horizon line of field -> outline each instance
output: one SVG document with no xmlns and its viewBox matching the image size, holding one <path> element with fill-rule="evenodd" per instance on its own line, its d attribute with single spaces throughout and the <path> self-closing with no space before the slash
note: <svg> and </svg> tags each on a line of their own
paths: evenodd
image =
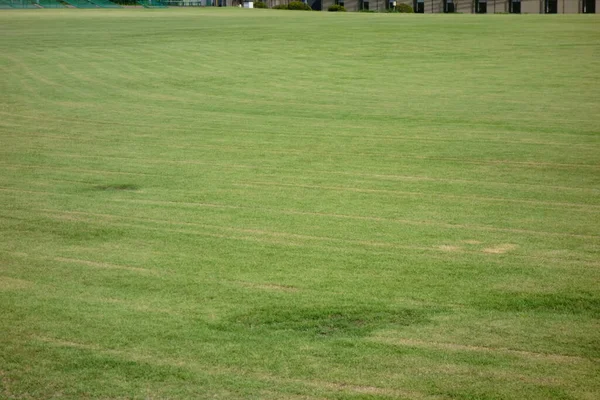
<svg viewBox="0 0 600 400">
<path fill-rule="evenodd" d="M 252 169 L 258 172 L 266 170 L 277 171 L 277 177 L 287 178 L 310 179 L 315 177 L 300 175 L 284 175 L 279 172 L 294 172 L 313 173 L 317 175 L 342 175 L 346 176 L 381 179 L 382 182 L 394 181 L 427 182 L 437 182 L 455 184 L 495 185 L 500 186 L 518 186 L 556 190 L 595 192 L 600 193 L 600 189 L 585 187 L 550 185 L 516 182 L 505 182 L 485 180 L 477 180 L 445 178 L 420 175 L 408 175 L 376 173 L 368 173 L 353 171 L 314 170 L 303 168 L 282 168 L 275 166 L 223 163 L 203 161 L 156 160 L 157 163 L 192 164 L 225 167 L 232 169 Z M 21 164 L 0 161 L 0 166 L 9 169 L 37 169 L 41 171 L 54 170 L 96 175 L 110 174 L 158 177 L 181 177 L 181 174 L 173 174 L 104 170 L 96 169 L 74 168 L 67 166 L 53 166 L 29 164 Z M 71 182 L 86 184 L 95 184 L 87 181 L 48 178 L 49 180 Z M 88 156 L 92 157 L 102 157 L 100 156 Z"/>
<path fill-rule="evenodd" d="M 172 207 L 177 206 L 187 208 L 192 207 L 221 209 L 244 210 L 271 214 L 294 215 L 302 215 L 315 217 L 392 223 L 404 225 L 427 226 L 449 229 L 455 229 L 496 232 L 551 237 L 566 237 L 590 240 L 600 240 L 600 235 L 565 232 L 544 231 L 518 228 L 505 228 L 487 225 L 442 222 L 431 220 L 416 220 L 386 217 L 331 213 L 325 212 L 304 211 L 295 209 L 280 209 L 265 207 L 255 207 L 217 203 L 210 203 L 183 201 L 174 201 L 150 199 L 109 199 L 113 203 L 125 203 L 159 205 Z M 0 188 L 0 192 L 10 192 L 69 197 L 78 197 L 74 194 L 68 194 Z M 73 212 L 80 212 L 84 213 L 87 211 L 69 211 L 63 210 L 64 213 Z M 13 206 L 11 210 L 17 210 Z"/>
</svg>

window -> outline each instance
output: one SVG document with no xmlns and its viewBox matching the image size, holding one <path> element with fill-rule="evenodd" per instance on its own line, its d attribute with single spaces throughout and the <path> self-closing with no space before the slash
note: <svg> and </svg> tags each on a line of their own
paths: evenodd
<svg viewBox="0 0 600 400">
<path fill-rule="evenodd" d="M 475 12 L 478 13 L 487 13 L 487 0 L 476 0 L 475 8 Z"/>
<path fill-rule="evenodd" d="M 415 13 L 424 13 L 424 0 L 414 0 L 413 3 L 413 8 Z"/>
<path fill-rule="evenodd" d="M 592 14 L 596 13 L 596 1 L 594 0 L 583 0 L 583 7 L 582 12 L 588 14 Z"/>
<path fill-rule="evenodd" d="M 509 4 L 509 12 L 511 13 L 520 14 L 521 12 L 521 0 L 511 0 Z"/>
<path fill-rule="evenodd" d="M 548 14 L 556 14 L 558 11 L 558 1 L 556 0 L 545 0 L 545 13 Z"/>
<path fill-rule="evenodd" d="M 444 0 L 443 3 L 443 9 L 444 13 L 453 13 L 455 12 L 455 8 L 454 1 L 452 0 Z"/>
</svg>

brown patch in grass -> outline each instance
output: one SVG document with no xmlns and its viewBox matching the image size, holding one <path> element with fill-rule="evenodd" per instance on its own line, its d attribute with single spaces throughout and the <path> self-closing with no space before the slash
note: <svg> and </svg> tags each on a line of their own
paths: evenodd
<svg viewBox="0 0 600 400">
<path fill-rule="evenodd" d="M 461 250 L 461 248 L 457 246 L 449 245 L 441 245 L 437 248 L 443 251 L 450 252 L 457 252 Z"/>
<path fill-rule="evenodd" d="M 103 298 L 98 300 L 102 303 L 117 304 L 138 312 L 160 313 L 175 314 L 179 314 L 179 312 L 176 312 L 172 309 L 154 307 L 154 306 L 126 300 L 111 298 Z"/>
<path fill-rule="evenodd" d="M 239 282 L 241 285 L 250 288 L 278 291 L 287 292 L 296 292 L 300 290 L 298 288 L 290 285 L 285 285 L 269 283 L 261 283 L 249 282 L 243 281 L 245 282 Z"/>
<path fill-rule="evenodd" d="M 475 245 L 480 244 L 483 242 L 476 240 L 463 240 L 462 242 L 466 244 Z"/>
<path fill-rule="evenodd" d="M 301 383 L 310 386 L 318 387 L 324 389 L 348 392 L 355 394 L 361 394 L 379 396 L 387 396 L 395 398 L 416 399 L 441 399 L 447 397 L 443 396 L 429 395 L 425 393 L 416 391 L 387 388 L 364 385 L 360 385 L 343 383 L 320 381 L 317 380 L 313 381 L 302 380 Z"/>
<path fill-rule="evenodd" d="M 65 212 L 65 213 L 59 215 L 55 215 L 57 214 L 51 216 L 53 219 L 66 221 L 79 222 L 88 222 L 90 218 L 87 216 L 83 216 L 80 214 L 73 213 L 69 213 Z"/>
<path fill-rule="evenodd" d="M 493 254 L 503 254 L 517 248 L 517 246 L 513 244 L 501 244 L 499 245 L 494 247 L 486 248 L 482 250 L 484 253 Z"/>
<path fill-rule="evenodd" d="M 0 291 L 16 290 L 20 290 L 27 289 L 34 286 L 34 283 L 29 281 L 15 278 L 11 278 L 6 276 L 0 276 Z"/>
<path fill-rule="evenodd" d="M 34 338 L 40 341 L 54 345 L 65 347 L 70 347 L 91 350 L 98 350 L 102 349 L 99 346 L 81 343 L 65 340 L 55 338 L 43 337 L 39 337 Z"/>
<path fill-rule="evenodd" d="M 113 264 L 102 262 L 91 261 L 87 260 L 66 258 L 62 257 L 56 257 L 52 259 L 55 261 L 70 263 L 74 263 L 94 267 L 98 268 L 111 269 L 117 269 L 138 272 L 154 274 L 157 272 L 146 268 L 135 267 Z"/>
</svg>

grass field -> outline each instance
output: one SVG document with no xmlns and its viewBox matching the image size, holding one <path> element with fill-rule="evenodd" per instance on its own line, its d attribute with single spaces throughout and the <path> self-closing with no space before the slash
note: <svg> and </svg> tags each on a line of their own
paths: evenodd
<svg viewBox="0 0 600 400">
<path fill-rule="evenodd" d="M 259 10 L 166 10 L 64 11 L 26 10 L 0 14 L 0 398 L 39 398 L 474 399 L 598 399 L 600 390 L 600 18 L 586 15 L 559 16 L 330 14 Z"/>
</svg>

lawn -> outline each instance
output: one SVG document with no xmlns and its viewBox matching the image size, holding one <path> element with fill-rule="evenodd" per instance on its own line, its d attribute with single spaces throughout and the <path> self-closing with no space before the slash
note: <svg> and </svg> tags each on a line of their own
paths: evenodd
<svg viewBox="0 0 600 400">
<path fill-rule="evenodd" d="M 598 399 L 600 391 L 600 18 L 587 15 L 437 15 L 347 14 L 244 9 L 76 10 L 0 11 L 0 398 L 35 399 L 61 398 L 386 399 Z"/>
</svg>

